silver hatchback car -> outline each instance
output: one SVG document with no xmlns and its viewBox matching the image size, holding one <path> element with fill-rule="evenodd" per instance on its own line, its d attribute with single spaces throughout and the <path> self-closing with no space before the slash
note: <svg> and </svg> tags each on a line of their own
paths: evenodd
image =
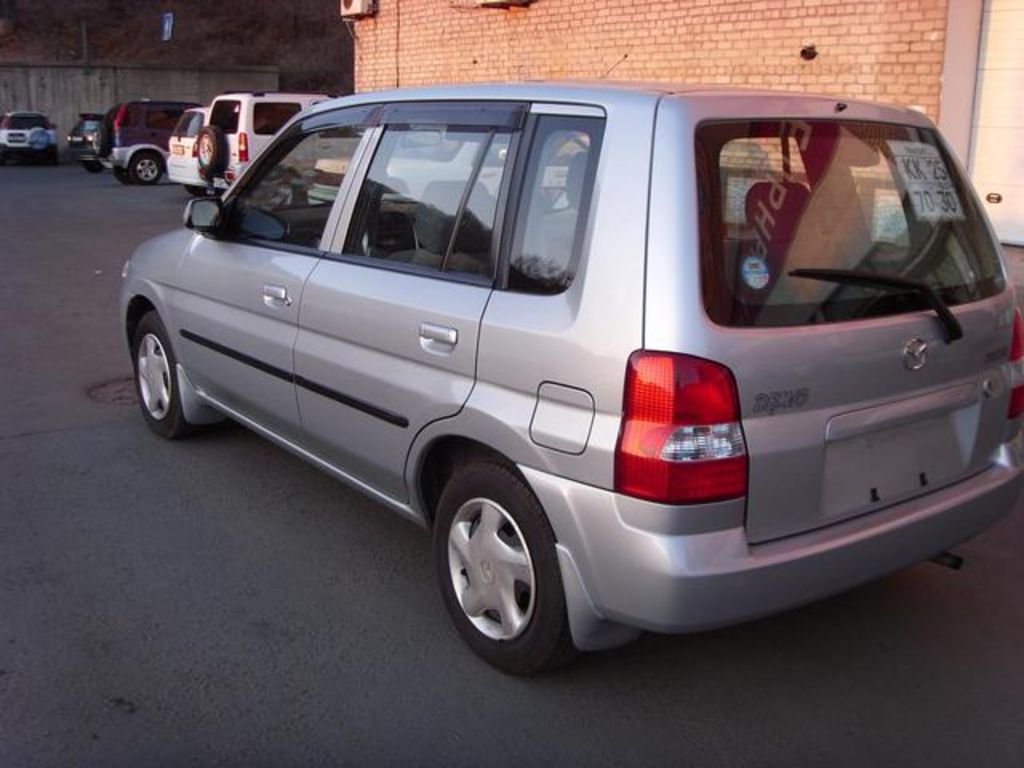
<svg viewBox="0 0 1024 768">
<path fill-rule="evenodd" d="M 142 244 L 125 267 L 121 308 L 144 418 L 156 433 L 171 440 L 227 415 L 432 531 L 437 576 L 446 608 L 470 648 L 501 670 L 524 675 L 553 668 L 575 653 L 626 643 L 641 631 L 688 632 L 739 622 L 818 599 L 943 552 L 1015 508 L 1021 492 L 1020 430 L 1024 411 L 1024 330 L 990 225 L 957 163 L 929 120 L 914 111 L 801 95 L 691 88 L 535 83 L 372 93 L 326 102 L 296 117 L 224 197 L 192 200 L 182 229 Z"/>
</svg>

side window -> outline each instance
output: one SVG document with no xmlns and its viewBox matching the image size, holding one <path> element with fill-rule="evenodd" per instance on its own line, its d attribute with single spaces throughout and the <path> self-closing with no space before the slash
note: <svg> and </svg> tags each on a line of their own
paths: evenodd
<svg viewBox="0 0 1024 768">
<path fill-rule="evenodd" d="M 575 274 L 605 121 L 595 118 L 542 116 L 538 121 L 525 173 L 522 194 L 518 210 L 518 220 L 509 260 L 508 288 L 512 290 L 545 294 L 559 293 L 570 285 Z"/>
<path fill-rule="evenodd" d="M 179 118 L 181 117 L 183 110 L 179 108 L 169 107 L 159 108 L 153 107 L 145 110 L 145 127 L 157 130 L 173 130 Z"/>
<path fill-rule="evenodd" d="M 137 103 L 128 106 L 125 111 L 124 118 L 122 122 L 122 127 L 129 128 L 137 128 L 142 127 L 144 120 L 144 105 Z"/>
<path fill-rule="evenodd" d="M 275 102 L 261 102 L 253 105 L 253 132 L 258 135 L 274 135 L 293 116 L 301 110 L 301 105 L 297 103 Z"/>
<path fill-rule="evenodd" d="M 345 245 L 344 253 L 423 267 L 427 269 L 482 276 L 492 275 L 491 252 L 498 196 L 506 166 L 510 135 L 483 128 L 388 128 L 383 135 L 359 195 Z"/>
<path fill-rule="evenodd" d="M 232 218 L 236 234 L 242 237 L 314 248 L 318 247 L 333 204 L 364 130 L 357 125 L 324 129 L 303 135 L 299 134 L 277 146 L 264 164 L 257 169 L 255 176 L 233 201 Z"/>
</svg>

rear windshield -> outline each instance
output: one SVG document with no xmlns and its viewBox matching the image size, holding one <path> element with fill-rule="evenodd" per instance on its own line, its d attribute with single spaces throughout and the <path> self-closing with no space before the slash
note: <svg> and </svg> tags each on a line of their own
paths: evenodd
<svg viewBox="0 0 1024 768">
<path fill-rule="evenodd" d="M 11 115 L 5 121 L 6 125 L 3 127 L 16 130 L 25 130 L 39 127 L 48 128 L 48 121 L 43 115 Z"/>
<path fill-rule="evenodd" d="M 997 253 L 975 200 L 933 131 L 914 127 L 851 121 L 745 121 L 701 124 L 696 131 L 701 214 L 702 286 L 705 305 L 712 320 L 722 325 L 749 327 L 804 325 L 862 318 L 926 309 L 921 293 L 793 277 L 787 273 L 798 268 L 853 270 L 912 279 L 928 284 L 948 306 L 995 296 L 1005 285 Z"/>
<path fill-rule="evenodd" d="M 253 132 L 258 135 L 273 135 L 293 116 L 301 110 L 301 105 L 297 103 L 283 102 L 261 102 L 255 104 L 253 110 Z"/>
<path fill-rule="evenodd" d="M 203 117 L 202 113 L 194 111 L 186 111 L 179 119 L 173 131 L 173 136 L 192 138 L 196 137 L 203 126 Z"/>
<path fill-rule="evenodd" d="M 240 108 L 241 106 L 240 102 L 236 100 L 218 100 L 213 104 L 209 124 L 220 128 L 226 134 L 235 134 L 238 130 Z"/>
</svg>

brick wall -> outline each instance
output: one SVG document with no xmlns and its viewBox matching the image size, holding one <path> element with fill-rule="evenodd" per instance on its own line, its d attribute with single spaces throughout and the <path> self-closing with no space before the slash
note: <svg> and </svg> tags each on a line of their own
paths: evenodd
<svg viewBox="0 0 1024 768">
<path fill-rule="evenodd" d="M 923 107 L 932 118 L 937 118 L 948 0 L 574 0 L 537 0 L 527 8 L 501 10 L 478 8 L 473 0 L 379 0 L 379 15 L 354 24 L 356 89 L 361 91 L 422 84 L 543 78 L 601 78 L 711 83 L 818 92 Z M 811 62 L 798 56 L 802 46 L 814 44 L 820 55 Z"/>
</svg>

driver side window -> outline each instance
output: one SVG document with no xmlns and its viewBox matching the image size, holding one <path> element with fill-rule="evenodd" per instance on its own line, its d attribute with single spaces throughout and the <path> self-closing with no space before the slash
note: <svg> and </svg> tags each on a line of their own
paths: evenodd
<svg viewBox="0 0 1024 768">
<path fill-rule="evenodd" d="M 277 155 L 263 165 L 234 201 L 233 222 L 236 235 L 242 238 L 281 243 L 311 248 L 318 247 L 334 202 L 365 129 L 360 126 L 336 126 L 293 137 L 269 149 Z"/>
</svg>

